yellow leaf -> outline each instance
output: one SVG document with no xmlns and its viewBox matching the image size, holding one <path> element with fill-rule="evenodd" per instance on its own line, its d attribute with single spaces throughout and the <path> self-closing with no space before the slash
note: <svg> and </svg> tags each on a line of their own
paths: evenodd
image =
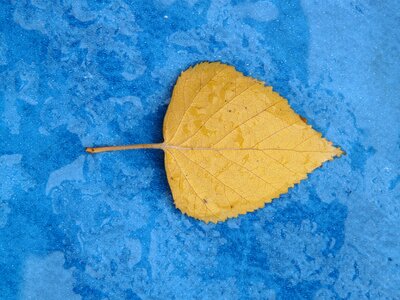
<svg viewBox="0 0 400 300">
<path fill-rule="evenodd" d="M 341 150 L 325 139 L 290 108 L 287 100 L 260 81 L 244 75 L 231 66 L 219 63 L 201 63 L 183 72 L 177 81 L 164 121 L 163 133 L 164 143 L 94 148 L 86 148 L 91 153 L 106 151 L 147 148 L 158 148 L 164 150 L 166 171 L 176 207 L 188 215 L 206 222 L 218 222 L 258 209 L 286 192 L 324 162 L 342 154 Z"/>
</svg>

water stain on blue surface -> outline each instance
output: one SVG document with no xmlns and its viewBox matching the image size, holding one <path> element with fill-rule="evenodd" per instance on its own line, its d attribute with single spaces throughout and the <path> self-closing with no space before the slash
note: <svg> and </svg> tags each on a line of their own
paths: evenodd
<svg viewBox="0 0 400 300">
<path fill-rule="evenodd" d="M 350 88 L 340 80 L 349 73 L 354 59 L 369 59 L 368 47 L 389 32 L 391 18 L 383 14 L 388 8 L 385 4 L 343 3 L 339 6 L 297 1 L 156 0 L 152 1 L 78 1 L 48 4 L 44 1 L 0 2 L 0 169 L 14 171 L 0 179 L 0 296 L 6 299 L 37 297 L 37 287 L 68 299 L 342 299 L 347 297 L 398 299 L 398 251 L 392 244 L 399 237 L 392 229 L 398 227 L 397 201 L 392 201 L 400 194 L 397 160 L 398 141 L 375 132 L 398 113 L 390 97 L 378 100 L 368 73 L 356 72 L 357 76 L 370 84 L 366 87 L 352 83 Z M 265 208 L 222 224 L 207 225 L 187 217 L 175 209 L 165 176 L 162 151 L 150 150 L 87 156 L 82 149 L 89 144 L 161 142 L 163 119 L 174 84 L 181 71 L 203 60 L 228 62 L 244 73 L 265 81 L 290 100 L 295 110 L 308 117 L 311 125 L 345 148 L 348 156 L 326 164 L 298 186 Z M 39 275 L 46 274 L 65 280 L 57 289 Z M 379 100 L 383 104 L 370 113 L 363 110 L 361 106 L 372 107 Z M 48 273 L 33 272 L 31 266 L 46 269 Z M 386 42 L 395 48 L 398 43 L 394 37 Z M 389 82 L 383 71 L 379 82 Z M 391 84 L 384 84 L 385 93 L 393 88 Z M 367 25 L 359 26 L 360 20 L 371 20 Z M 390 55 L 380 55 L 380 61 L 390 59 Z"/>
</svg>

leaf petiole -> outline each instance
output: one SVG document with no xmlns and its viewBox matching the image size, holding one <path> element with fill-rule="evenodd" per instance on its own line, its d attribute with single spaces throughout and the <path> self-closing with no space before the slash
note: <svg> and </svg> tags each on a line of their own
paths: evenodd
<svg viewBox="0 0 400 300">
<path fill-rule="evenodd" d="M 115 151 L 131 150 L 136 149 L 163 149 L 165 144 L 161 143 L 155 143 L 153 144 L 138 144 L 119 146 L 115 146 L 95 147 L 86 147 L 85 151 L 92 154 L 97 153 Z"/>
</svg>

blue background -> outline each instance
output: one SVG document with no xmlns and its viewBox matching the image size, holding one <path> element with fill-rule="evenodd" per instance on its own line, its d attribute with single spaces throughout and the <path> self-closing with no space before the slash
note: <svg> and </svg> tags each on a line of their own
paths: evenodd
<svg viewBox="0 0 400 300">
<path fill-rule="evenodd" d="M 395 0 L 379 1 L 314 1 L 163 0 L 143 1 L 85 1 L 5 0 L 0 3 L 0 299 L 357 299 L 400 299 L 400 98 L 400 2 Z M 326 164 L 280 199 L 253 213 L 215 225 L 208 225 L 185 216 L 175 209 L 164 172 L 162 151 L 142 150 L 91 156 L 84 153 L 83 147 L 95 145 L 162 142 L 162 119 L 178 74 L 189 66 L 204 60 L 227 62 L 246 74 L 267 82 L 289 101 L 293 108 L 329 139 L 346 151 L 347 155 Z"/>
</svg>

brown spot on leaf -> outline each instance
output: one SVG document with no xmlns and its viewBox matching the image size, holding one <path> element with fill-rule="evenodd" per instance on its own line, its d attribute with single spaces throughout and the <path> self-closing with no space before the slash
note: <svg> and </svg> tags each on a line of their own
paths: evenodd
<svg viewBox="0 0 400 300">
<path fill-rule="evenodd" d="M 305 117 L 301 116 L 299 116 L 302 121 L 307 124 L 307 119 Z"/>
</svg>

